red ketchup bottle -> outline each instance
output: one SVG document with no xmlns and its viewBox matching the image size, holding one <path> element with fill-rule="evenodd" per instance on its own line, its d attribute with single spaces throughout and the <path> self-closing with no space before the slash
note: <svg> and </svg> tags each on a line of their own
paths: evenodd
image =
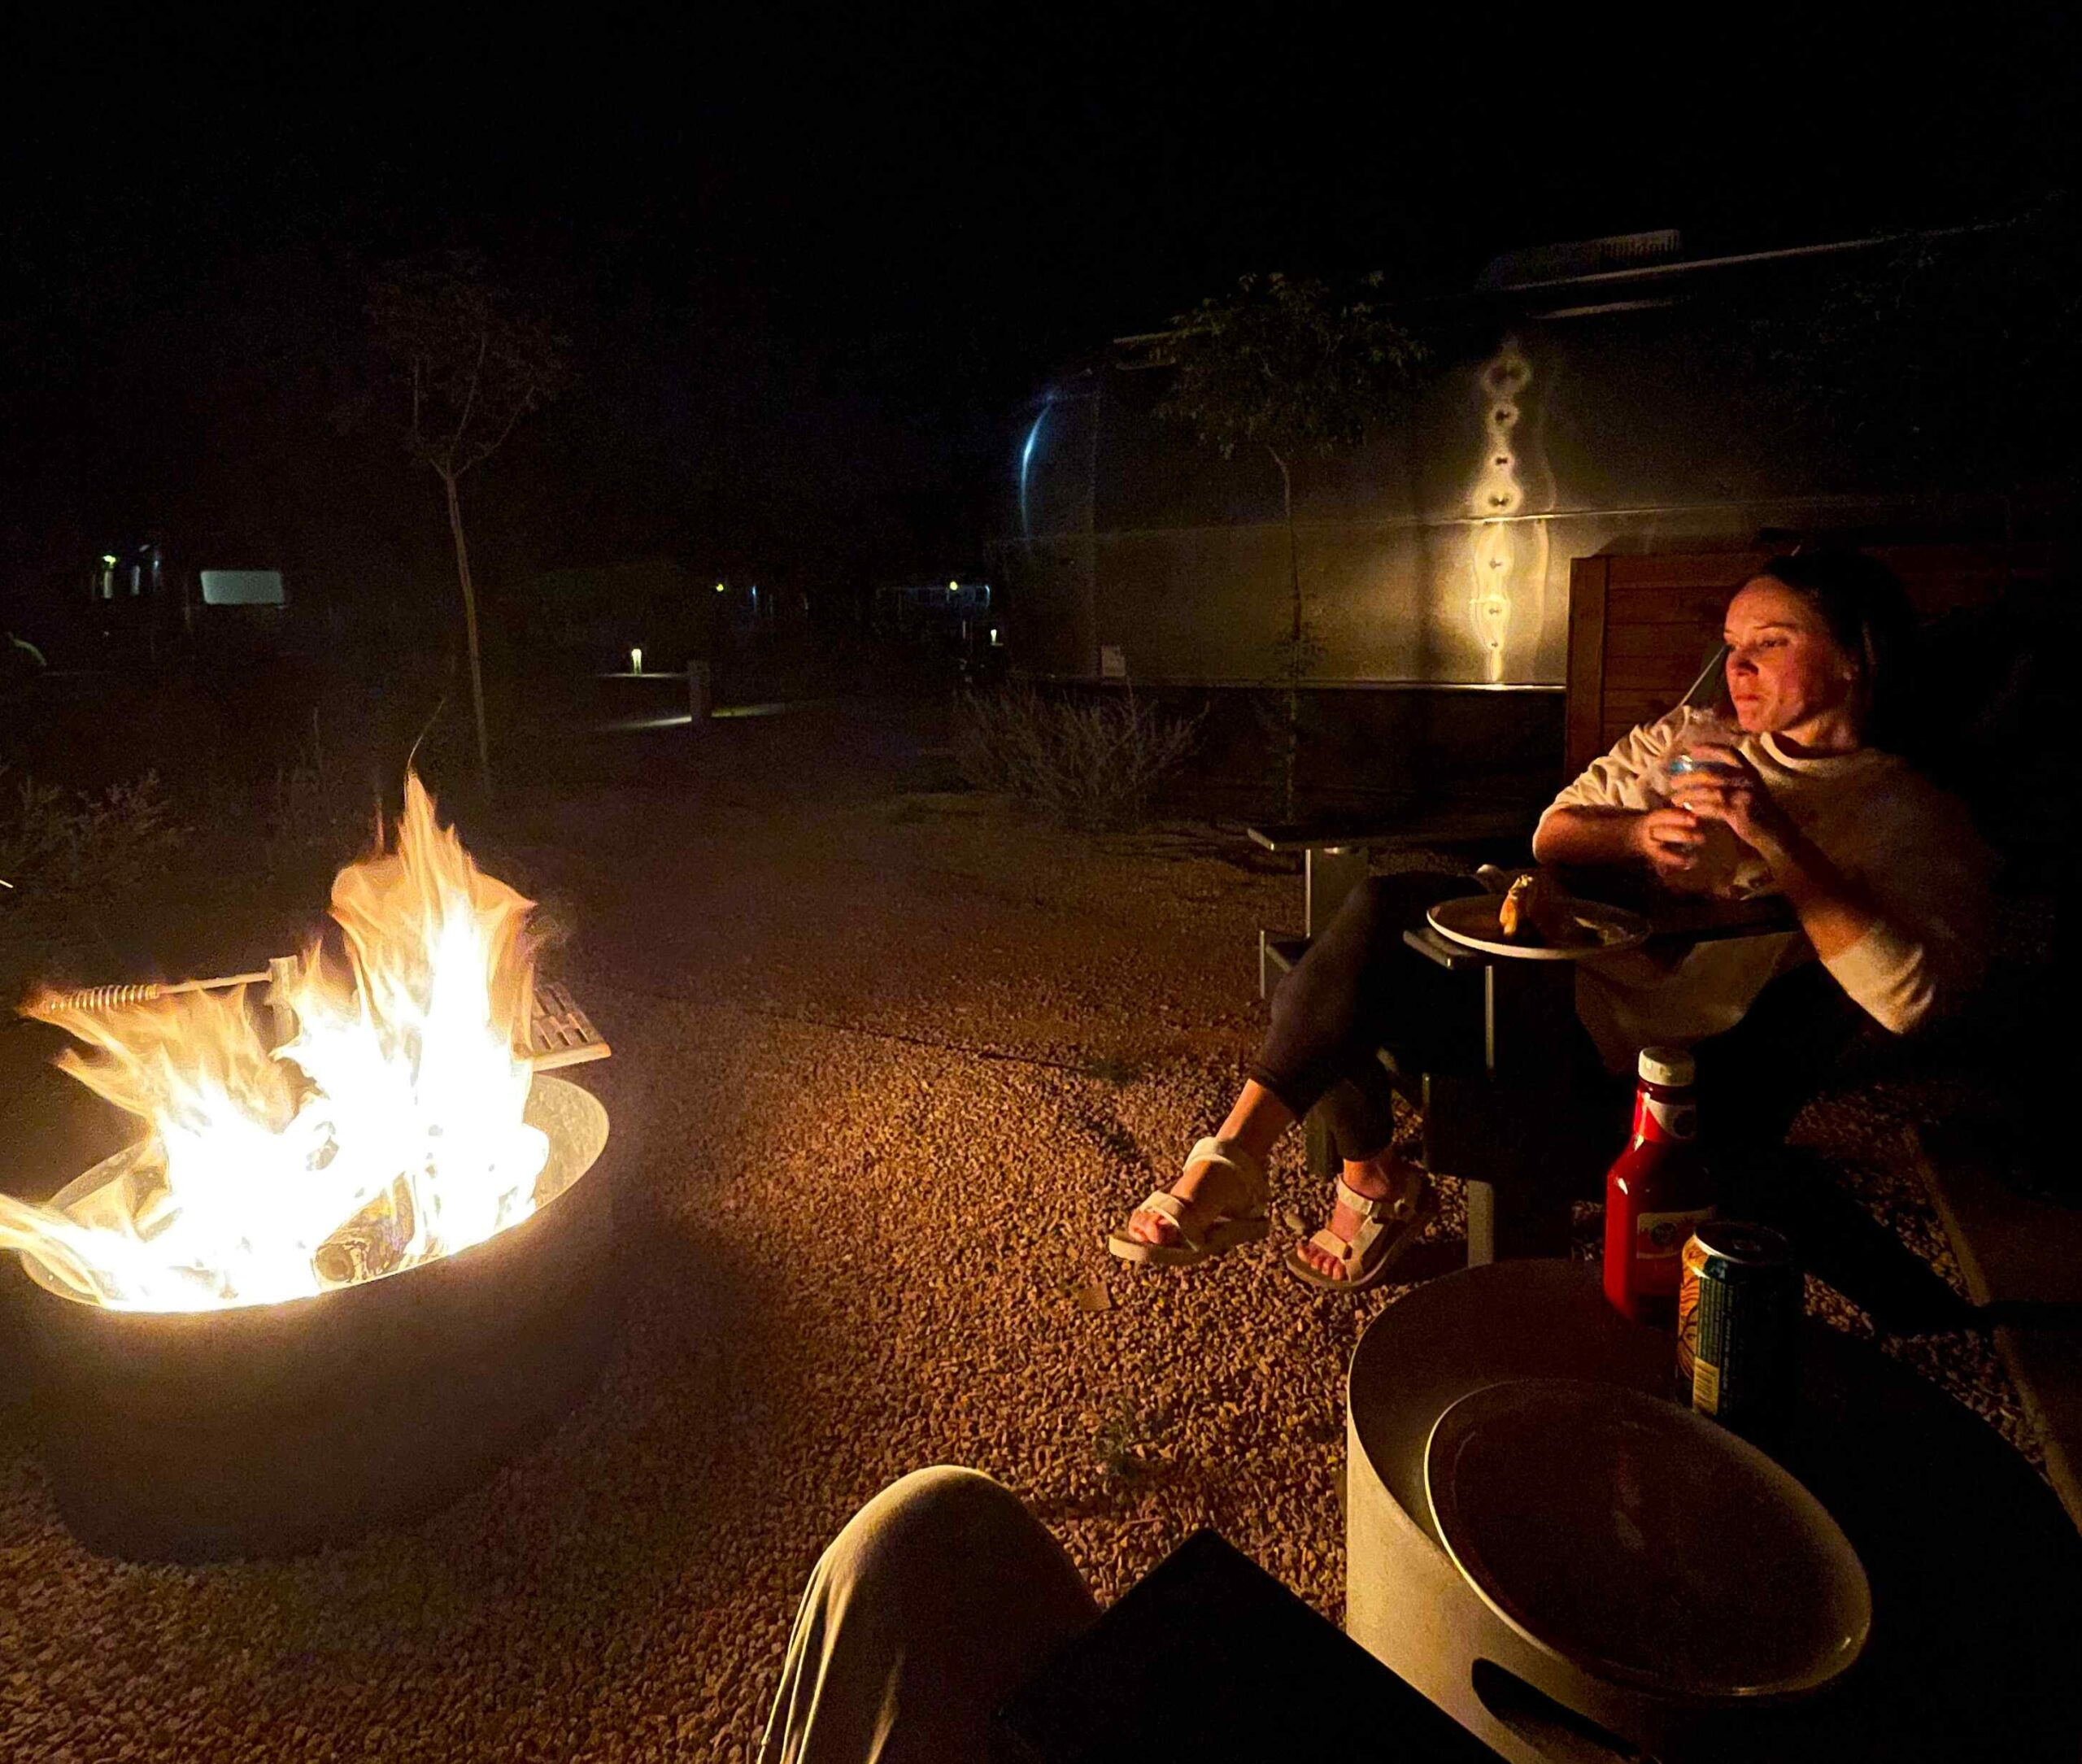
<svg viewBox="0 0 2082 1764">
<path fill-rule="evenodd" d="M 1631 1138 L 1606 1177 L 1603 1281 L 1605 1295 L 1616 1309 L 1635 1322 L 1674 1329 L 1683 1246 L 1700 1223 L 1715 1217 L 1710 1182 L 1697 1144 L 1694 1057 L 1685 1050 L 1654 1047 L 1640 1052 Z"/>
</svg>

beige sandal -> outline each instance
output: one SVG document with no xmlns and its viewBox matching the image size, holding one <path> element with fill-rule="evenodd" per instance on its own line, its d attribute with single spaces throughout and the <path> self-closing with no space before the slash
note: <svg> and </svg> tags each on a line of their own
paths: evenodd
<svg viewBox="0 0 2082 1764">
<path fill-rule="evenodd" d="M 1333 1291 L 1351 1291 L 1365 1289 L 1382 1279 L 1391 1266 L 1421 1235 L 1436 1209 L 1435 1196 L 1427 1177 L 1422 1179 L 1415 1192 L 1379 1200 L 1358 1193 L 1339 1178 L 1336 1183 L 1337 1199 L 1360 1215 L 1361 1222 L 1349 1242 L 1326 1228 L 1312 1235 L 1308 1244 L 1339 1260 L 1344 1273 L 1336 1278 L 1322 1274 L 1308 1262 L 1298 1245 L 1289 1251 L 1283 1264 L 1287 1272 L 1308 1285 Z"/>
<path fill-rule="evenodd" d="M 1156 1189 L 1132 1211 L 1155 1213 L 1171 1221 L 1180 1240 L 1171 1244 L 1149 1244 L 1129 1235 L 1127 1222 L 1109 1235 L 1107 1247 L 1112 1254 L 1125 1261 L 1161 1266 L 1183 1266 L 1219 1255 L 1243 1244 L 1265 1238 L 1270 1228 L 1267 1183 L 1260 1161 L 1230 1140 L 1212 1137 L 1199 1140 L 1187 1156 L 1186 1169 L 1199 1165 L 1218 1165 L 1231 1171 L 1248 1198 L 1241 1210 L 1217 1213 L 1209 1205 Z"/>
</svg>

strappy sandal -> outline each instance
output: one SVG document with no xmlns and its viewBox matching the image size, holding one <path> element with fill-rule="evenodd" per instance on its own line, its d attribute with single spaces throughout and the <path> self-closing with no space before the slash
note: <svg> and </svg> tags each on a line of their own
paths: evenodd
<svg viewBox="0 0 2082 1764">
<path fill-rule="evenodd" d="M 1187 1156 L 1186 1169 L 1199 1165 L 1218 1165 L 1231 1172 L 1247 1198 L 1239 1209 L 1218 1213 L 1210 1205 L 1156 1189 L 1133 1211 L 1155 1213 L 1171 1221 L 1179 1236 L 1177 1243 L 1151 1244 L 1128 1235 L 1128 1221 L 1109 1237 L 1107 1248 L 1113 1256 L 1126 1261 L 1160 1266 L 1183 1266 L 1217 1256 L 1242 1244 L 1264 1238 L 1270 1230 L 1267 1183 L 1260 1161 L 1230 1140 L 1212 1137 L 1199 1140 Z"/>
<path fill-rule="evenodd" d="M 1289 1250 L 1283 1264 L 1288 1273 L 1309 1286 L 1338 1291 L 1361 1291 L 1382 1280 L 1395 1261 L 1421 1235 L 1436 1209 L 1435 1196 L 1428 1178 L 1424 1178 L 1416 1192 L 1379 1200 L 1358 1193 L 1339 1178 L 1336 1183 L 1337 1199 L 1359 1214 L 1361 1222 L 1349 1242 L 1326 1228 L 1312 1235 L 1309 1246 L 1327 1252 L 1342 1263 L 1344 1275 L 1335 1278 L 1321 1274 L 1306 1261 L 1298 1246 Z"/>
</svg>

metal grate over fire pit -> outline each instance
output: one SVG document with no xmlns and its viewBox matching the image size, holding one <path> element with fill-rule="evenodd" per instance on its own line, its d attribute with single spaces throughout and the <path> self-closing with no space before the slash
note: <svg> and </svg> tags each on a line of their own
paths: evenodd
<svg viewBox="0 0 2082 1764">
<path fill-rule="evenodd" d="M 75 1296 L 31 1261 L 29 1320 L 44 1459 L 59 1509 L 75 1535 L 91 1548 L 127 1557 L 187 1561 L 294 1553 L 429 1514 L 476 1485 L 568 1410 L 598 1373 L 613 1338 L 612 1183 L 596 1165 L 608 1135 L 605 1108 L 577 1085 L 538 1074 L 524 1117 L 550 1140 L 532 1215 L 475 1246 L 385 1275 L 285 1302 L 180 1313 L 108 1309 Z M 128 1151 L 80 1176 L 52 1204 L 62 1211 L 123 1174 Z"/>
</svg>

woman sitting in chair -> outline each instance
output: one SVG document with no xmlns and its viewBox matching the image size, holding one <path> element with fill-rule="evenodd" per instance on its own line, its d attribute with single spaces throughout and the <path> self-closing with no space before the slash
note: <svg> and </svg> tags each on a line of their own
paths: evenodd
<svg viewBox="0 0 2082 1764">
<path fill-rule="evenodd" d="M 1611 1102 L 1647 1044 L 1696 1047 L 1703 1108 L 1717 1143 L 1776 1146 L 1836 1055 L 1866 1021 L 1905 1034 L 1969 990 L 1980 969 L 1988 856 L 1963 807 L 1919 774 L 1898 752 L 1910 721 L 1914 616 L 1898 581 L 1876 560 L 1840 551 L 1780 557 L 1736 593 L 1725 614 L 1726 686 L 1735 723 L 1687 707 L 1635 730 L 1560 793 L 1535 830 L 1535 859 L 1571 868 L 1633 867 L 1673 891 L 1777 891 L 1797 917 L 1798 930 L 1697 944 L 1668 961 L 1644 950 L 1588 960 L 1579 966 L 1577 1047 L 1556 1054 L 1583 1068 L 1576 1093 Z M 1403 943 L 1436 901 L 1474 891 L 1467 879 L 1405 874 L 1359 886 L 1277 991 L 1270 1030 L 1242 1093 L 1216 1135 L 1196 1144 L 1177 1183 L 1148 1196 L 1109 1241 L 1122 1260 L 1172 1267 L 1203 1261 L 1269 1231 L 1265 1158 L 1281 1132 L 1313 1108 L 1323 1108 L 1344 1167 L 1328 1226 L 1291 1250 L 1285 1267 L 1308 1284 L 1350 1290 L 1375 1283 L 1422 1230 L 1434 1204 L 1426 1172 L 1392 1152 L 1392 1113 L 1374 1050 L 1384 1046 L 1418 1061 L 1442 1033 L 1471 1034 L 1470 989 Z M 1682 748 L 1701 768 L 1673 777 L 1667 761 Z"/>
</svg>

